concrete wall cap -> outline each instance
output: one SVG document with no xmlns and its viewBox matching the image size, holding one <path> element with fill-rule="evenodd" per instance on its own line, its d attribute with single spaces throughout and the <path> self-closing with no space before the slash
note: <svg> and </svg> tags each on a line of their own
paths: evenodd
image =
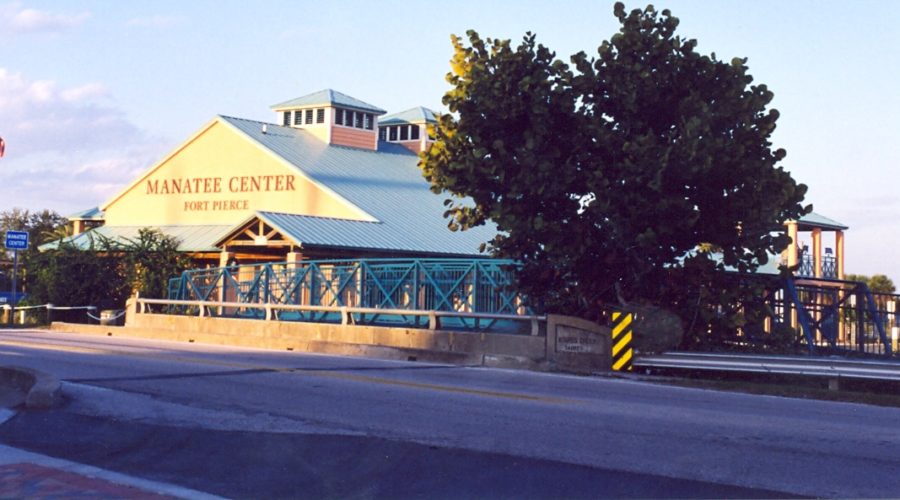
<svg viewBox="0 0 900 500">
<path fill-rule="evenodd" d="M 48 409 L 58 406 L 62 401 L 61 383 L 55 376 L 26 367 L 8 366 L 0 368 L 0 379 L 18 385 L 26 392 L 25 403 L 26 408 L 33 409 Z"/>
</svg>

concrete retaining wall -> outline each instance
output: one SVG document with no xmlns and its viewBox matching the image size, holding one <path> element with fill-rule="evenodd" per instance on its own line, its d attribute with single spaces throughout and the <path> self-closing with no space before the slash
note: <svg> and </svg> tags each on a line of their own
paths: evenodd
<svg viewBox="0 0 900 500">
<path fill-rule="evenodd" d="M 540 336 L 463 332 L 424 329 L 259 320 L 138 313 L 134 307 L 129 307 L 125 327 L 53 323 L 52 329 L 100 335 L 136 337 L 295 351 L 472 365 L 538 370 L 556 370 L 580 372 L 609 370 L 609 329 L 581 319 L 562 316 L 549 316 L 547 336 Z"/>
</svg>

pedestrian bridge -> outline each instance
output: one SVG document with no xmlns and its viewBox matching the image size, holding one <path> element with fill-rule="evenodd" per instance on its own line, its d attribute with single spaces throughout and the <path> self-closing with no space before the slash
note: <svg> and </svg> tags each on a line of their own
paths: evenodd
<svg viewBox="0 0 900 500">
<path fill-rule="evenodd" d="M 439 327 L 453 330 L 535 334 L 535 318 L 523 304 L 523 300 L 512 286 L 516 263 L 510 260 L 490 259 L 362 259 L 353 261 L 339 260 L 322 260 L 234 266 L 186 271 L 168 283 L 168 299 L 193 303 L 167 307 L 169 313 L 252 319 L 273 319 L 285 321 L 415 327 Z"/>
</svg>

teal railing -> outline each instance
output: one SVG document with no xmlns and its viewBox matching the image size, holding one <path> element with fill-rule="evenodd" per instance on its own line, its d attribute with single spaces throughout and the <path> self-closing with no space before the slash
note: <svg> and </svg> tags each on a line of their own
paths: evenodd
<svg viewBox="0 0 900 500">
<path fill-rule="evenodd" d="M 516 263 L 511 260 L 489 259 L 363 259 L 354 261 L 330 260 L 270 263 L 190 270 L 169 281 L 168 296 L 170 300 L 208 301 L 233 303 L 320 306 L 329 308 L 348 307 L 392 310 L 391 314 L 367 315 L 369 323 L 421 327 L 422 316 L 397 314 L 397 310 L 422 310 L 509 315 L 529 315 L 522 299 L 512 286 Z M 498 319 L 487 321 L 461 317 L 448 317 L 443 322 L 444 327 L 477 330 L 507 331 L 519 328 L 521 324 Z M 341 322 L 340 313 L 333 310 L 297 310 L 281 312 L 278 319 L 290 321 Z M 258 308 L 217 307 L 210 314 L 226 317 L 261 318 L 262 310 Z"/>
</svg>

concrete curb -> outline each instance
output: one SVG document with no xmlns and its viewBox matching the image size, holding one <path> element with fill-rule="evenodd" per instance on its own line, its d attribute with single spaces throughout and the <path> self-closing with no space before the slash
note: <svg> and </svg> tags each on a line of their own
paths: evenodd
<svg viewBox="0 0 900 500">
<path fill-rule="evenodd" d="M 58 406 L 62 401 L 61 382 L 51 375 L 25 367 L 6 366 L 8 367 L 0 367 L 0 381 L 16 386 L 26 393 L 25 406 L 30 409 L 49 409 Z"/>
</svg>

